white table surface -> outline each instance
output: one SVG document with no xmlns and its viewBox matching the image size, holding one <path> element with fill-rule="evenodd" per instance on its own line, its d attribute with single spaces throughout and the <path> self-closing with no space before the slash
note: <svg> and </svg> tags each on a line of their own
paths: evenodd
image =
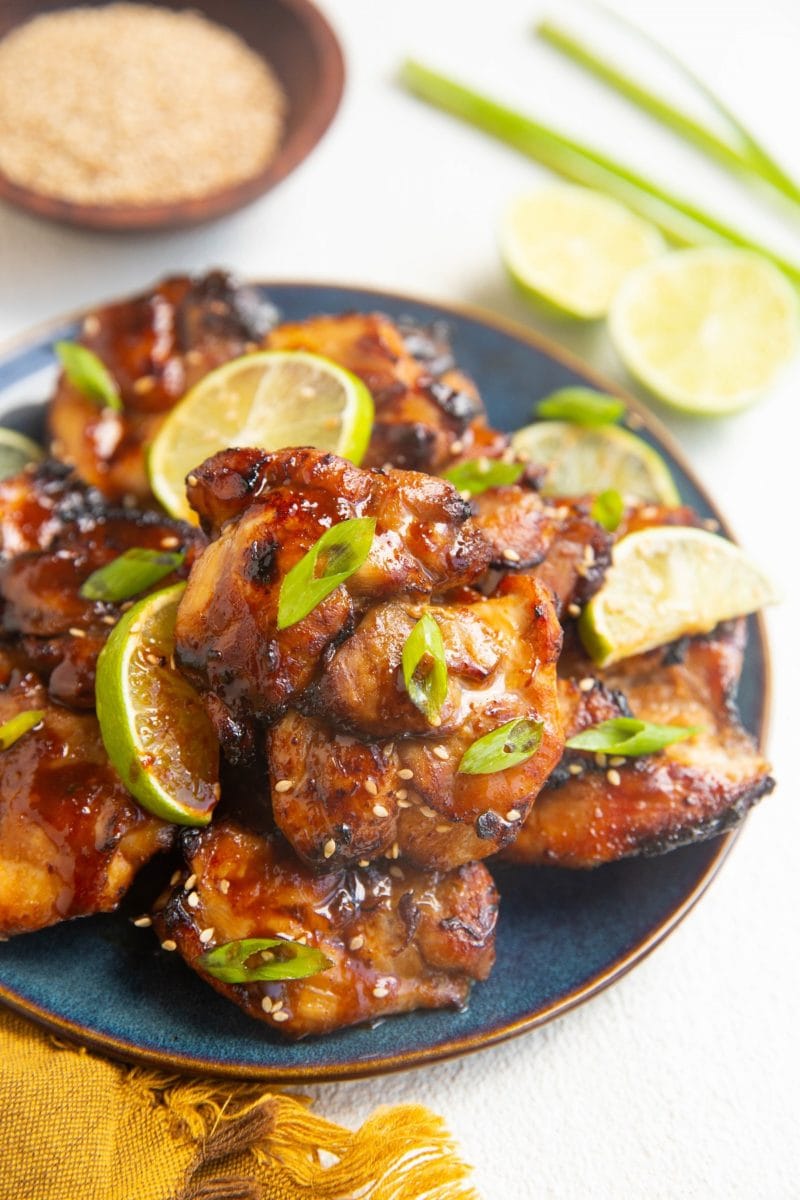
<svg viewBox="0 0 800 1200">
<path fill-rule="evenodd" d="M 476 1170 L 476 1181 L 485 1199 L 787 1200 L 800 1196 L 797 847 L 800 843 L 796 761 L 791 758 L 800 720 L 791 681 L 798 668 L 797 527 L 786 504 L 798 475 L 798 369 L 760 407 L 721 423 L 695 423 L 661 412 L 746 545 L 773 574 L 786 602 L 769 616 L 776 666 L 771 750 L 781 787 L 753 815 L 721 875 L 693 913 L 657 951 L 614 987 L 543 1030 L 461 1060 L 385 1079 L 312 1088 L 319 1111 L 353 1125 L 378 1103 L 421 1100 L 445 1114 Z M 10 336 L 51 315 L 140 287 L 166 272 L 226 264 L 250 276 L 364 283 L 474 304 L 544 327 L 508 286 L 495 251 L 497 217 L 509 198 L 545 176 L 533 164 L 406 97 L 391 80 L 399 59 L 408 52 L 453 71 L 638 164 L 714 209 L 800 254 L 799 232 L 676 141 L 531 41 L 527 30 L 544 6 L 536 0 L 496 0 L 492 5 L 450 0 L 324 0 L 348 56 L 349 86 L 335 126 L 307 163 L 273 193 L 243 212 L 206 228 L 152 237 L 109 237 L 63 229 L 0 210 L 0 337 Z M 618 0 L 618 5 L 672 45 L 777 147 L 800 177 L 800 4 L 795 0 Z M 547 329 L 605 371 L 624 380 L 602 332 L 551 326 Z M 567 17 L 567 4 L 554 0 L 549 9 Z"/>
</svg>

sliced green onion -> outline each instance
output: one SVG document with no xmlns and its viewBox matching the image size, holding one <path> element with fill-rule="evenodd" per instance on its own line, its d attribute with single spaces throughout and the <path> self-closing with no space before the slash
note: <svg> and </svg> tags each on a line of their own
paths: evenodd
<svg viewBox="0 0 800 1200">
<path fill-rule="evenodd" d="M 447 696 L 448 686 L 448 672 L 441 630 L 435 618 L 429 613 L 425 613 L 416 624 L 405 643 L 402 654 L 402 667 L 405 684 L 410 700 L 434 725 L 439 723 L 439 713 Z"/>
<path fill-rule="evenodd" d="M 286 575 L 280 588 L 277 625 L 278 631 L 292 626 L 304 618 L 331 593 L 357 571 L 367 559 L 374 537 L 376 525 L 376 518 L 353 518 L 339 523 L 327 530 L 304 556 Z"/>
<path fill-rule="evenodd" d="M 625 504 L 623 498 L 616 489 L 607 489 L 596 496 L 591 509 L 591 517 L 605 529 L 609 532 L 614 532 L 619 525 L 625 510 Z"/>
<path fill-rule="evenodd" d="M 460 491 L 466 491 L 473 495 L 478 495 L 492 487 L 507 486 L 518 482 L 525 468 L 525 463 L 508 463 L 501 460 L 491 460 L 484 458 L 463 461 L 444 473 L 442 477 L 450 482 Z"/>
<path fill-rule="evenodd" d="M 250 938 L 228 942 L 203 953 L 195 961 L 195 965 L 218 980 L 227 983 L 245 983 L 305 978 L 328 969 L 333 963 L 319 951 L 309 946 L 288 940 L 273 938 Z M 277 954 L 267 962 L 263 957 L 255 964 L 250 966 L 249 961 L 254 955 L 280 950 L 287 958 Z"/>
<path fill-rule="evenodd" d="M 540 418 L 565 421 L 584 426 L 594 427 L 614 423 L 620 420 L 627 410 L 624 402 L 613 396 L 583 387 L 566 387 L 556 391 L 539 402 L 535 415 Z"/>
<path fill-rule="evenodd" d="M 624 756 L 636 756 L 654 753 L 674 743 L 690 738 L 703 731 L 701 726 L 689 727 L 656 724 L 630 717 L 620 717 L 604 721 L 583 731 L 566 741 L 567 748 Z"/>
<path fill-rule="evenodd" d="M 495 773 L 518 765 L 528 760 L 538 749 L 542 739 L 543 723 L 527 718 L 516 718 L 493 730 L 475 741 L 465 752 L 459 764 L 458 774 L 486 774 Z"/>
<path fill-rule="evenodd" d="M 11 747 L 18 740 L 42 721 L 45 715 L 43 710 L 29 710 L 17 714 L 0 726 L 0 751 L 4 751 Z"/>
<path fill-rule="evenodd" d="M 161 551 L 144 548 L 131 548 L 109 563 L 95 571 L 86 579 L 80 589 L 80 595 L 84 599 L 117 603 L 138 595 L 164 578 L 183 564 L 186 555 L 182 552 Z"/>
<path fill-rule="evenodd" d="M 88 398 L 104 407 L 117 411 L 122 411 L 123 407 L 118 388 L 109 371 L 99 357 L 86 347 L 74 342 L 60 341 L 55 344 L 54 348 L 68 381 Z"/>
</svg>

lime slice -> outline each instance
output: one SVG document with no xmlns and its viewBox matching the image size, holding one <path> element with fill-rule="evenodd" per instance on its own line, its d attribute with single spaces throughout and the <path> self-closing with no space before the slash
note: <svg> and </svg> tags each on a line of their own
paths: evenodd
<svg viewBox="0 0 800 1200">
<path fill-rule="evenodd" d="M 43 461 L 45 452 L 33 441 L 26 436 L 0 426 L 0 480 L 15 475 L 30 463 Z"/>
<path fill-rule="evenodd" d="M 589 189 L 570 185 L 554 184 L 518 198 L 507 211 L 501 229 L 501 250 L 504 261 L 513 278 L 527 295 L 563 315 L 584 320 L 598 319 L 606 314 L 622 281 L 632 270 L 663 252 L 664 244 L 659 232 L 615 200 Z"/>
<path fill-rule="evenodd" d="M 738 411 L 763 393 L 796 350 L 798 339 L 798 298 L 778 268 L 754 254 L 739 249 L 718 247 L 676 252 L 640 268 L 625 282 L 613 302 L 609 329 L 618 353 L 631 373 L 662 401 L 695 415 L 717 415 Z"/>
<path fill-rule="evenodd" d="M 131 608 L 116 625 L 99 657 L 96 678 L 97 713 L 106 750 L 121 779 L 143 808 L 160 818 L 183 825 L 207 825 L 219 794 L 219 745 L 199 695 L 171 664 L 174 650 L 174 632 L 177 607 L 186 584 L 181 583 L 148 596 Z"/>
<path fill-rule="evenodd" d="M 579 622 L 580 637 L 594 661 L 603 666 L 673 641 L 681 636 L 711 632 L 719 622 L 754 612 L 775 599 L 771 583 L 739 547 L 722 537 L 693 527 L 651 527 L 625 536 L 614 546 L 612 563 L 601 589 L 584 609 Z"/>
<path fill-rule="evenodd" d="M 185 476 L 208 457 L 229 446 L 254 447 L 270 450 L 309 444 L 359 463 L 370 439 L 374 410 L 371 393 L 360 379 L 326 358 L 302 351 L 262 351 L 236 358 L 204 377 L 172 411 L 153 441 L 149 457 L 150 482 L 154 493 L 172 516 L 197 522 L 185 496 Z"/>
<path fill-rule="evenodd" d="M 547 495 L 560 496 L 582 495 L 614 489 L 627 499 L 646 503 L 679 504 L 680 497 L 667 465 L 658 453 L 639 437 L 617 426 L 588 427 L 560 421 L 539 421 L 518 431 L 512 437 L 513 448 L 534 462 L 548 465 L 542 492 Z"/>
</svg>

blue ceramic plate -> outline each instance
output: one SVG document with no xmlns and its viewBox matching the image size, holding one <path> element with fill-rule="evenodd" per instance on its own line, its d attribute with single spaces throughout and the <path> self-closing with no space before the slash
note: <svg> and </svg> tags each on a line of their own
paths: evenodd
<svg viewBox="0 0 800 1200">
<path fill-rule="evenodd" d="M 544 869 L 500 868 L 496 873 L 502 897 L 496 966 L 489 981 L 475 987 L 467 1011 L 419 1012 L 298 1044 L 286 1043 L 204 985 L 176 956 L 161 952 L 150 931 L 133 928 L 130 919 L 163 884 L 163 863 L 152 866 L 117 914 L 77 920 L 0 945 L 0 996 L 17 1009 L 70 1037 L 117 1055 L 169 1067 L 277 1081 L 304 1081 L 362 1076 L 412 1066 L 477 1049 L 535 1027 L 594 995 L 641 960 L 682 918 L 701 895 L 729 851 L 730 835 L 651 859 L 630 860 L 585 873 Z M 422 322 L 444 321 L 449 327 L 458 364 L 477 380 L 492 423 L 509 431 L 530 421 L 534 400 L 563 385 L 588 382 L 615 391 L 557 348 L 528 332 L 479 315 L 444 308 L 402 296 L 335 286 L 276 284 L 263 287 L 288 321 L 323 312 L 376 309 Z M 52 340 L 75 336 L 79 318 L 71 318 L 37 332 L 0 355 L 0 411 L 3 423 L 40 436 L 42 407 L 53 377 Z M 761 738 L 766 721 L 768 668 L 762 624 L 753 619 L 740 699 L 745 725 Z M 669 462 L 684 498 L 706 516 L 720 517 L 697 482 L 690 475 L 666 433 L 631 398 L 625 398 L 645 419 L 644 435 Z"/>
</svg>

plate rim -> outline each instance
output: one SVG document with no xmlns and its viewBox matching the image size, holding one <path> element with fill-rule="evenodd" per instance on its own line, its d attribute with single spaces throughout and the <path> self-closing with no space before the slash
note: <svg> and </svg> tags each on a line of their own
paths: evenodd
<svg viewBox="0 0 800 1200">
<path fill-rule="evenodd" d="M 359 1079 L 399 1072 L 471 1054 L 534 1030 L 573 1010 L 624 977 L 670 935 L 700 900 L 723 865 L 744 828 L 745 822 L 716 840 L 716 851 L 695 884 L 661 921 L 610 966 L 538 1011 L 495 1026 L 435 1045 L 365 1060 L 325 1064 L 314 1067 L 229 1063 L 148 1048 L 110 1034 L 94 1031 L 42 1007 L 0 982 L 0 1002 L 44 1027 L 92 1049 L 133 1064 L 145 1063 L 166 1070 L 272 1083 L 319 1083 Z M 280 288 L 356 291 L 435 310 L 439 314 L 471 320 L 523 343 L 573 371 L 596 388 L 619 397 L 643 421 L 643 428 L 664 446 L 718 520 L 725 535 L 735 541 L 731 528 L 671 432 L 644 402 L 541 331 L 475 305 L 352 282 L 279 278 L 266 280 L 246 278 L 245 282 L 264 291 Z M 96 307 L 113 301 L 102 300 L 49 319 L 0 342 L 0 363 L 34 347 L 65 325 L 79 322 Z M 754 615 L 763 664 L 763 689 L 757 730 L 753 734 L 760 748 L 765 750 L 770 730 L 773 693 L 771 651 L 763 612 Z"/>
</svg>

